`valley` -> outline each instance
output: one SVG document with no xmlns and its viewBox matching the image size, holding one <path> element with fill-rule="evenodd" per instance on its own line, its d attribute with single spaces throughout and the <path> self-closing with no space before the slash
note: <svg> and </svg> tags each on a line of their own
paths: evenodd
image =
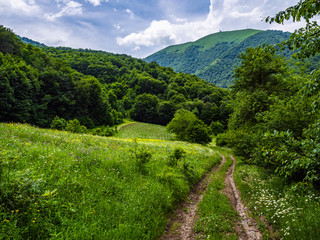
<svg viewBox="0 0 320 240">
<path fill-rule="evenodd" d="M 243 30 L 221 31 L 184 44 L 170 46 L 144 59 L 97 50 L 48 46 L 24 37 L 19 37 L 8 27 L 0 26 L 0 239 L 181 239 L 319 239 L 320 209 L 320 50 L 319 25 L 312 19 L 320 14 L 320 2 L 301 0 L 297 4 L 264 19 L 265 23 L 282 24 L 288 21 L 299 22 L 304 19 L 306 25 L 292 33 L 272 30 L 265 31 L 248 28 Z M 142 43 L 151 46 L 165 40 L 167 44 L 179 41 L 159 25 L 174 26 L 168 21 L 154 21 L 145 31 L 115 39 L 123 45 L 156 32 L 154 26 L 160 27 L 159 42 L 148 40 Z M 61 20 L 83 14 L 82 4 L 74 1 L 60 1 L 56 8 L 66 7 L 56 14 L 45 14 L 47 23 Z M 100 1 L 84 1 L 90 11 L 100 9 Z M 214 1 L 210 1 L 210 12 L 205 23 L 215 17 Z M 121 13 L 129 14 L 133 23 L 136 15 L 129 8 Z M 176 18 L 182 28 L 195 25 Z M 113 25 L 114 30 L 121 31 L 121 25 Z M 131 51 L 140 51 L 137 43 Z M 233 12 L 233 16 L 247 15 Z M 108 0 L 103 6 L 111 4 Z"/>
</svg>

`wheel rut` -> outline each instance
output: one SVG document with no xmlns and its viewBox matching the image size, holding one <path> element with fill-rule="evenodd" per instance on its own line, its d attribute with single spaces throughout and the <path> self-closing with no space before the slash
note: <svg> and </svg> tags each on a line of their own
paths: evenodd
<svg viewBox="0 0 320 240">
<path fill-rule="evenodd" d="M 255 240 L 262 239 L 262 236 L 257 226 L 257 222 L 253 219 L 249 217 L 249 211 L 244 205 L 241 200 L 241 196 L 240 191 L 236 188 L 233 176 L 236 160 L 231 154 L 230 157 L 233 161 L 232 165 L 229 169 L 226 174 L 225 183 L 226 183 L 226 187 L 224 191 L 225 193 L 229 198 L 233 207 L 238 213 L 240 217 L 240 223 L 236 224 L 235 228 L 238 233 L 239 237 L 239 239 L 244 240 Z"/>
<path fill-rule="evenodd" d="M 221 163 L 215 167 L 200 180 L 194 187 L 191 191 L 187 198 L 188 199 L 181 204 L 169 220 L 166 228 L 165 233 L 159 240 L 188 240 L 195 239 L 194 227 L 196 219 L 197 209 L 198 204 L 202 199 L 206 189 L 210 182 L 211 175 L 215 173 L 219 168 L 221 166 L 225 163 L 225 159 L 223 156 Z"/>
<path fill-rule="evenodd" d="M 210 182 L 211 177 L 226 161 L 225 156 L 221 155 L 222 159 L 221 163 L 204 176 L 194 187 L 188 196 L 186 201 L 182 202 L 169 220 L 165 231 L 164 235 L 160 237 L 160 240 L 192 240 L 196 239 L 196 235 L 194 231 L 194 226 L 196 221 L 197 207 L 201 201 Z M 228 170 L 226 174 L 225 181 L 226 186 L 223 192 L 227 195 L 231 202 L 232 206 L 238 213 L 240 217 L 240 221 L 236 223 L 234 227 L 238 235 L 240 240 L 257 240 L 262 239 L 262 235 L 258 229 L 256 221 L 249 217 L 249 212 L 246 207 L 242 203 L 239 190 L 236 188 L 233 176 L 236 161 L 234 157 L 230 155 L 230 157 L 233 161 L 232 165 Z"/>
</svg>

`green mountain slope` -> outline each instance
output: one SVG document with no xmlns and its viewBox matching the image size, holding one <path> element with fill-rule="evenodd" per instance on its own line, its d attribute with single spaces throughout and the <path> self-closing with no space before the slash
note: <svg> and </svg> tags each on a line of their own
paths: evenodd
<svg viewBox="0 0 320 240">
<path fill-rule="evenodd" d="M 211 82 L 221 87 L 229 87 L 232 83 L 232 76 L 234 67 L 238 65 L 240 60 L 236 57 L 248 47 L 254 47 L 264 43 L 269 44 L 275 44 L 280 42 L 289 38 L 290 33 L 270 30 L 264 31 L 249 29 L 241 30 L 217 33 L 207 36 L 196 41 L 179 45 L 171 46 L 149 56 L 145 60 L 148 62 L 154 61 L 161 65 L 171 67 L 176 71 L 180 71 L 187 73 L 195 74 L 209 82 Z"/>
<path fill-rule="evenodd" d="M 43 47 L 46 47 L 46 45 L 42 43 L 38 42 L 28 38 L 19 36 L 19 35 L 16 36 L 20 39 L 21 39 L 22 42 L 26 44 L 30 44 L 35 46 L 37 47 L 41 47 L 39 48 Z"/>
</svg>

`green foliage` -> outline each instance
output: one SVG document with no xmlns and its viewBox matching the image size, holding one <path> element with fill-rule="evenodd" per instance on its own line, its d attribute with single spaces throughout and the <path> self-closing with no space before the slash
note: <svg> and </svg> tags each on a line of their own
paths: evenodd
<svg viewBox="0 0 320 240">
<path fill-rule="evenodd" d="M 65 127 L 66 129 L 68 123 L 67 122 L 65 119 L 61 118 L 60 119 L 57 115 L 53 120 L 50 126 L 53 129 L 61 130 L 65 130 Z"/>
<path fill-rule="evenodd" d="M 247 202 L 251 212 L 258 222 L 264 236 L 270 239 L 317 239 L 320 233 L 319 227 L 320 221 L 320 213 L 319 209 L 320 199 L 319 192 L 308 188 L 305 184 L 297 185 L 293 184 L 289 185 L 283 178 L 273 174 L 270 170 L 252 165 L 244 164 L 238 160 L 235 170 L 234 176 L 237 187 L 241 192 L 241 197 Z M 265 220 L 261 222 L 261 215 L 263 215 Z M 271 224 L 273 232 L 269 232 Z"/>
<path fill-rule="evenodd" d="M 274 54 L 276 50 L 273 46 L 260 46 L 255 48 L 247 48 L 244 53 L 240 54 L 239 58 L 241 59 L 241 65 L 235 69 L 235 75 L 234 73 L 235 80 L 232 88 L 234 92 L 239 92 L 244 91 L 253 93 L 258 90 L 262 90 L 266 91 L 268 95 L 273 94 L 279 94 L 283 91 L 286 86 L 283 82 L 283 76 L 288 72 L 284 58 Z"/>
<path fill-rule="evenodd" d="M 86 133 L 87 131 L 86 127 L 80 124 L 80 121 L 77 119 L 72 119 L 74 120 L 69 120 L 65 128 L 66 131 L 69 131 L 75 133 Z"/>
<path fill-rule="evenodd" d="M 154 62 L 149 64 L 140 59 L 135 59 L 129 56 L 113 54 L 100 51 L 78 49 L 42 47 L 38 48 L 30 44 L 26 45 L 7 28 L 0 27 L 0 75 L 1 79 L 0 86 L 0 122 L 24 122 L 43 127 L 50 127 L 56 116 L 67 120 L 78 119 L 87 129 L 93 129 L 99 126 L 112 126 L 122 123 L 125 117 L 144 122 L 166 125 L 171 121 L 176 110 L 181 109 L 195 110 L 201 120 L 208 125 L 213 121 L 220 121 L 226 123 L 228 116 L 220 111 L 229 95 L 229 91 L 221 89 L 200 79 L 194 75 L 175 73 L 172 69 L 159 66 Z M 98 134 L 109 135 L 109 132 L 105 134 L 96 130 Z"/>
<path fill-rule="evenodd" d="M 212 122 L 209 127 L 210 127 L 212 134 L 216 136 L 217 135 L 224 132 L 225 131 L 224 128 L 223 124 L 219 121 L 215 121 L 217 122 Z"/>
<path fill-rule="evenodd" d="M 203 144 L 207 144 L 211 142 L 212 140 L 208 126 L 199 119 L 196 119 L 189 124 L 185 131 L 186 133 L 186 140 L 190 142 Z"/>
<path fill-rule="evenodd" d="M 167 163 L 168 155 L 172 153 L 174 149 L 181 148 L 186 152 L 184 161 L 193 169 L 193 181 L 198 181 L 209 169 L 218 164 L 220 157 L 217 153 L 206 147 L 192 144 L 154 139 L 137 140 L 136 144 L 132 139 L 109 138 L 52 130 L 47 130 L 20 124 L 0 124 L 0 167 L 1 171 L 0 182 L 0 233 L 2 238 L 7 239 L 123 239 L 157 239 L 165 229 L 167 218 L 180 200 L 185 198 L 191 186 L 183 172 L 180 165 L 176 167 L 168 167 Z M 136 153 L 138 160 L 142 165 L 141 169 L 130 149 L 142 149 Z M 146 152 L 152 153 L 152 159 Z"/>
<path fill-rule="evenodd" d="M 169 123 L 167 126 L 167 129 L 171 132 L 175 134 L 176 134 L 177 138 L 183 140 L 187 140 L 187 135 L 186 130 L 192 121 L 196 120 L 197 119 L 196 115 L 189 111 L 188 110 L 180 109 L 175 113 L 174 117 Z"/>
<path fill-rule="evenodd" d="M 229 123 L 230 131 L 217 137 L 217 144 L 231 146 L 238 155 L 243 157 L 247 161 L 271 168 L 282 177 L 289 181 L 299 182 L 318 188 L 320 184 L 319 178 L 320 174 L 318 150 L 319 126 L 319 69 L 314 69 L 312 73 L 308 74 L 303 66 L 289 74 L 287 65 L 283 59 L 275 55 L 275 47 L 248 48 L 241 56 L 241 65 L 235 71 L 235 83 L 232 88 L 236 98 L 232 101 L 233 111 Z M 312 39 L 318 31 L 318 25 L 309 21 L 313 16 L 319 15 L 318 3 L 314 1 L 301 1 L 296 5 L 279 13 L 273 18 L 267 18 L 267 21 L 282 23 L 292 17 L 294 21 L 299 21 L 303 18 L 307 20 L 307 24 L 305 28 L 297 30 L 284 44 L 296 50 L 297 56 L 301 58 L 308 57 L 320 51 L 317 45 L 318 38 Z"/>
<path fill-rule="evenodd" d="M 6 53 L 13 54 L 19 54 L 21 50 L 22 46 L 22 44 L 19 40 L 17 36 L 9 29 L 5 27 L 2 25 L 0 25 L 0 52 L 4 53 L 5 55 Z"/>
<path fill-rule="evenodd" d="M 147 149 L 143 147 L 139 147 L 135 138 L 134 140 L 134 149 L 130 151 L 132 151 L 133 155 L 138 171 L 142 173 L 146 173 L 146 167 L 145 165 L 151 161 L 152 157 L 152 152 Z"/>
<path fill-rule="evenodd" d="M 117 132 L 117 130 L 115 129 L 113 129 L 108 126 L 101 126 L 103 127 L 98 127 L 92 130 L 91 132 L 93 135 L 102 136 L 108 137 L 111 136 L 115 135 Z"/>
<path fill-rule="evenodd" d="M 221 87 L 230 87 L 233 82 L 233 72 L 235 67 L 239 66 L 240 61 L 237 57 L 249 47 L 256 47 L 263 44 L 268 44 L 273 45 L 289 39 L 290 34 L 279 31 L 264 31 L 248 29 L 244 30 L 240 30 L 227 32 L 220 32 L 205 37 L 193 43 L 188 43 L 179 45 L 171 46 L 156 53 L 146 58 L 147 62 L 155 61 L 161 65 L 171 67 L 176 71 L 181 71 L 185 73 L 195 74 L 201 78 L 213 83 Z M 282 54 L 290 56 L 292 53 L 286 51 Z"/>
<path fill-rule="evenodd" d="M 162 125 L 166 125 L 171 121 L 174 116 L 174 114 L 176 110 L 176 106 L 171 102 L 167 101 L 164 101 L 159 104 L 159 111 L 158 109 L 159 115 L 159 119 L 158 123 Z"/>
<path fill-rule="evenodd" d="M 181 148 L 175 148 L 171 154 L 169 156 L 169 160 L 168 162 L 169 166 L 173 167 L 177 166 L 179 162 L 183 159 L 184 159 L 186 152 Z"/>
<path fill-rule="evenodd" d="M 299 58 L 304 58 L 308 57 L 313 56 L 319 53 L 319 43 L 320 41 L 318 37 L 319 31 L 319 27 L 316 20 L 311 22 L 312 18 L 319 15 L 320 9 L 320 4 L 318 1 L 310 0 L 301 0 L 295 5 L 290 7 L 283 11 L 281 11 L 274 17 L 267 17 L 265 21 L 271 23 L 275 22 L 281 24 L 291 19 L 295 22 L 299 22 L 303 19 L 306 20 L 306 26 L 297 30 L 291 35 L 289 40 L 283 42 L 282 45 L 285 45 L 294 50 L 299 50 L 296 54 Z"/>
<path fill-rule="evenodd" d="M 211 142 L 210 131 L 206 124 L 204 123 L 199 119 L 198 119 L 196 115 L 188 110 L 180 109 L 175 113 L 174 117 L 171 122 L 166 126 L 168 130 L 176 135 L 178 139 L 187 141 L 195 143 L 207 144 L 207 143 Z"/>
<path fill-rule="evenodd" d="M 133 106 L 131 114 L 132 119 L 143 122 L 156 123 L 158 122 L 158 116 L 159 100 L 155 95 L 147 94 L 146 93 L 136 97 L 135 103 Z"/>
</svg>

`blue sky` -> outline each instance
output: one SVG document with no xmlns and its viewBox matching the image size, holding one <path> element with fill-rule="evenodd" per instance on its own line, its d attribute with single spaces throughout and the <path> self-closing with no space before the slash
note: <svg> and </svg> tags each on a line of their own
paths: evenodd
<svg viewBox="0 0 320 240">
<path fill-rule="evenodd" d="M 10 28 L 16 33 L 51 46 L 66 46 L 76 48 L 87 48 L 117 53 L 123 53 L 141 58 L 145 57 L 169 45 L 193 41 L 220 30 L 225 31 L 249 28 L 260 29 L 277 29 L 285 31 L 292 31 L 297 28 L 303 26 L 303 23 L 287 23 L 283 25 L 271 25 L 260 21 L 265 17 L 272 15 L 298 2 L 298 0 L 165 0 L 30 0 L 0 0 L 0 24 Z"/>
</svg>

